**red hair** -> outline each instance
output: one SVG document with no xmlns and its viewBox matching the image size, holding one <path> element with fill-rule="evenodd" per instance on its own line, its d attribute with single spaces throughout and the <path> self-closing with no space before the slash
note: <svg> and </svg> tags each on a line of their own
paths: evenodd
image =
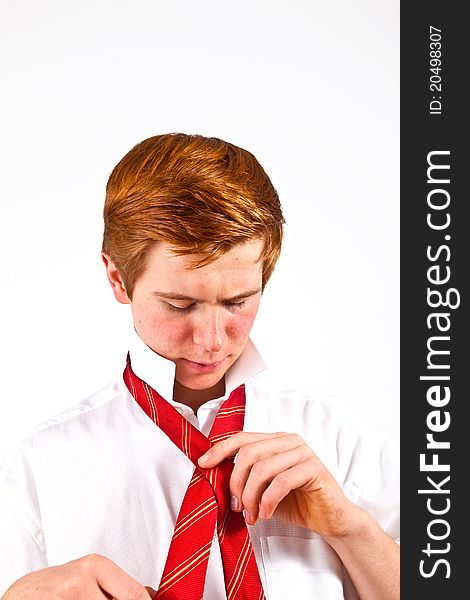
<svg viewBox="0 0 470 600">
<path fill-rule="evenodd" d="M 257 239 L 265 241 L 261 256 L 263 263 L 263 289 L 272 273 L 281 249 L 284 221 L 278 195 L 267 175 L 257 160 L 250 152 L 217 138 L 173 133 L 150 137 L 132 148 L 114 168 L 107 183 L 104 216 L 103 252 L 111 258 L 122 277 L 127 294 L 130 299 L 136 282 L 145 269 L 149 250 L 158 241 L 169 243 L 177 255 L 200 255 L 193 265 L 197 268 L 212 262 L 238 244 Z"/>
</svg>

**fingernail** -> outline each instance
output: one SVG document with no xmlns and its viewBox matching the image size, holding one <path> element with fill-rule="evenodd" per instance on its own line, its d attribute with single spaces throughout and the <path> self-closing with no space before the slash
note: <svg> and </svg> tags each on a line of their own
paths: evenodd
<svg viewBox="0 0 470 600">
<path fill-rule="evenodd" d="M 240 503 L 237 497 L 233 496 L 231 496 L 231 509 L 234 511 L 239 511 L 240 509 Z"/>
<path fill-rule="evenodd" d="M 249 525 L 253 524 L 253 519 L 251 515 L 251 514 L 246 511 L 245 511 L 244 515 L 246 523 L 251 524 Z"/>
</svg>

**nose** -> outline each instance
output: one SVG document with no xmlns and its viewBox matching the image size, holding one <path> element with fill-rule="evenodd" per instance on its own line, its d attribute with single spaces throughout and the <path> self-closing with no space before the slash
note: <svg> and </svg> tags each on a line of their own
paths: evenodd
<svg viewBox="0 0 470 600">
<path fill-rule="evenodd" d="M 224 341 L 224 331 L 223 318 L 219 306 L 207 306 L 206 309 L 196 316 L 193 326 L 193 342 L 197 345 L 202 347 L 209 352 L 214 353 L 222 349 Z"/>
</svg>

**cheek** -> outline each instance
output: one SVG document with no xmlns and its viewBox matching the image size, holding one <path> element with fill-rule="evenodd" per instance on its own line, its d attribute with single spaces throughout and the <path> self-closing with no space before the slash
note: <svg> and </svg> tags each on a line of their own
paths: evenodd
<svg viewBox="0 0 470 600">
<path fill-rule="evenodd" d="M 257 313 L 257 309 L 238 315 L 234 315 L 233 319 L 231 319 L 228 325 L 227 330 L 228 335 L 233 339 L 245 339 L 248 337 L 251 330 Z"/>
<path fill-rule="evenodd" d="M 188 334 L 188 325 L 184 319 L 175 318 L 173 315 L 169 315 L 159 310 L 141 312 L 137 317 L 138 327 L 144 335 L 146 343 L 152 347 L 155 351 L 163 351 L 170 350 L 175 344 L 180 343 Z"/>
<path fill-rule="evenodd" d="M 165 315 L 163 318 L 155 317 L 152 323 L 152 328 L 154 335 L 161 339 L 165 343 L 169 346 L 173 345 L 177 342 L 179 343 L 190 335 L 191 328 L 187 320 L 176 317 Z"/>
</svg>

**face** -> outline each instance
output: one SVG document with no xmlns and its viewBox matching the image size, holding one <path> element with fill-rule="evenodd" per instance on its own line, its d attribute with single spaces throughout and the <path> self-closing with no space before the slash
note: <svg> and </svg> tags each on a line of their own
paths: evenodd
<svg viewBox="0 0 470 600">
<path fill-rule="evenodd" d="M 171 246 L 165 243 L 157 243 L 149 255 L 146 269 L 135 284 L 132 301 L 128 299 L 122 281 L 113 264 L 108 258 L 104 257 L 109 279 L 118 302 L 130 304 L 137 333 L 150 348 L 160 355 L 174 362 L 176 366 L 175 398 L 190 405 L 189 396 L 197 397 L 199 404 L 211 398 L 221 396 L 224 390 L 224 374 L 240 355 L 246 344 L 259 307 L 262 279 L 262 263 L 259 259 L 262 248 L 262 241 L 252 241 L 237 246 L 211 264 L 195 269 L 190 269 L 194 256 L 177 256 L 171 252 Z"/>
</svg>

